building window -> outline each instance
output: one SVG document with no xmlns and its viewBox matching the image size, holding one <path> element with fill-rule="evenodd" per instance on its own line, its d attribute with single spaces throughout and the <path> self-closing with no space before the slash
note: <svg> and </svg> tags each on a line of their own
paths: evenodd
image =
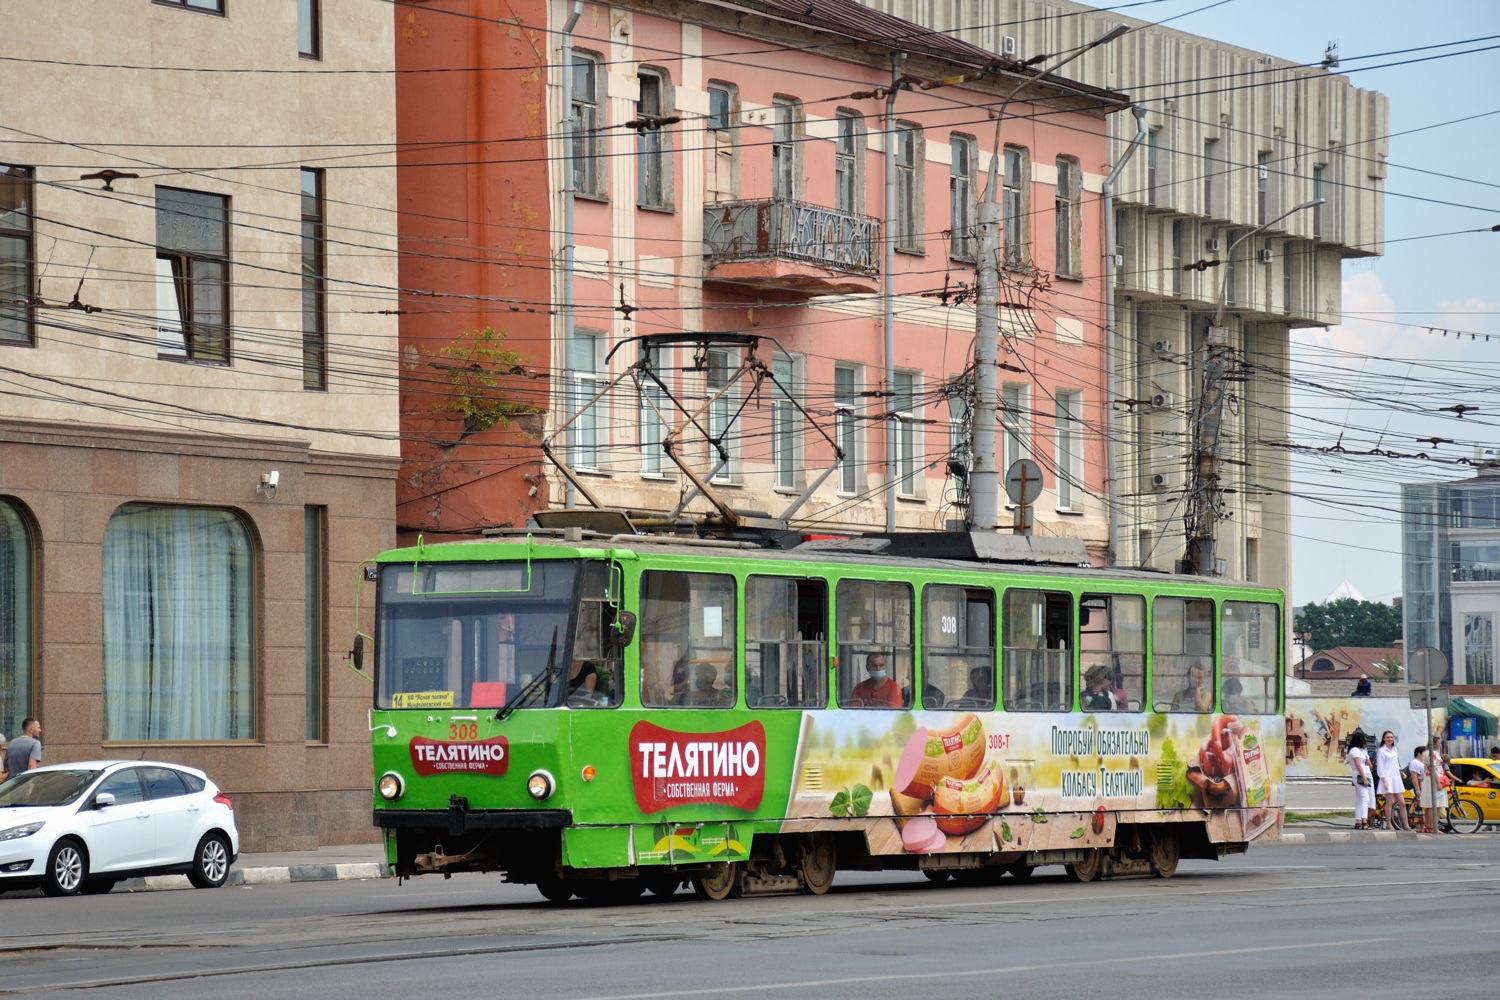
<svg viewBox="0 0 1500 1000">
<path fill-rule="evenodd" d="M 224 14 L 224 0 L 154 0 L 155 3 L 168 6 L 175 6 L 194 10 Z"/>
<path fill-rule="evenodd" d="M 1472 685 L 1490 685 L 1496 683 L 1494 644 L 1494 614 L 1484 614 L 1464 613 L 1462 626 L 1464 637 L 1464 683 Z"/>
<path fill-rule="evenodd" d="M 776 383 L 771 395 L 771 416 L 772 458 L 775 488 L 788 490 L 796 488 L 798 475 L 798 412 L 792 401 L 797 391 L 795 384 L 795 367 L 792 359 L 779 357 L 772 360 L 772 370 Z"/>
<path fill-rule="evenodd" d="M 659 376 L 657 348 L 644 348 L 646 353 L 643 359 L 646 370 L 641 372 L 640 382 L 640 400 L 638 410 L 638 440 L 641 453 L 641 474 L 656 476 L 663 474 L 663 451 L 662 446 L 665 436 L 664 410 L 669 404 L 666 394 L 656 380 Z"/>
<path fill-rule="evenodd" d="M 899 496 L 915 497 L 920 495 L 923 460 L 923 437 L 921 424 L 920 373 L 899 371 L 894 374 L 891 403 L 892 419 L 888 426 L 896 436 L 896 458 L 897 492 Z"/>
<path fill-rule="evenodd" d="M 0 343 L 29 344 L 33 342 L 34 249 L 33 194 L 33 174 L 30 168 L 0 164 Z"/>
<path fill-rule="evenodd" d="M 1257 154 L 1256 192 L 1257 196 L 1257 222 L 1261 225 L 1267 224 L 1269 220 L 1268 209 L 1268 191 L 1270 171 L 1269 162 L 1271 154 L 1266 151 L 1262 151 Z"/>
<path fill-rule="evenodd" d="M 1219 139 L 1205 139 L 1203 146 L 1203 215 L 1210 217 L 1218 217 L 1218 201 L 1217 197 L 1219 164 L 1218 155 Z"/>
<path fill-rule="evenodd" d="M 321 58 L 321 0 L 298 0 L 298 54 L 304 58 L 317 60 Z"/>
<path fill-rule="evenodd" d="M 1001 418 L 1003 435 L 1002 474 L 1016 462 L 1029 456 L 1029 435 L 1028 387 L 1024 385 L 1009 384 L 1002 387 L 1002 407 Z"/>
<path fill-rule="evenodd" d="M 21 721 L 32 714 L 31 694 L 33 655 L 33 613 L 34 591 L 33 564 L 33 536 L 28 522 L 17 508 L 0 499 L 0 728 L 7 732 L 19 734 Z"/>
<path fill-rule="evenodd" d="M 706 394 L 709 399 L 709 459 L 712 468 L 710 479 L 717 482 L 733 481 L 736 469 L 735 445 L 731 433 L 731 426 L 738 409 L 735 398 L 735 387 L 730 383 L 739 363 L 729 351 L 711 350 L 707 352 Z"/>
<path fill-rule="evenodd" d="M 1004 173 L 1002 215 L 1004 267 L 1023 267 L 1029 262 L 1026 250 L 1029 206 L 1029 154 L 1025 148 L 1006 146 L 1004 150 Z"/>
<path fill-rule="evenodd" d="M 949 412 L 949 486 L 952 491 L 952 503 L 967 504 L 969 500 L 968 487 L 968 472 L 972 468 L 971 417 L 969 401 L 964 393 L 968 385 L 961 376 L 954 376 L 950 381 L 950 388 L 947 400 Z"/>
<path fill-rule="evenodd" d="M 568 349 L 568 358 L 572 400 L 569 408 L 572 415 L 571 434 L 572 463 L 576 469 L 599 470 L 601 460 L 600 411 L 608 402 L 604 400 L 595 401 L 595 397 L 603 390 L 605 379 L 599 371 L 599 345 L 603 338 L 601 334 L 588 331 L 576 331 Z"/>
<path fill-rule="evenodd" d="M 673 208 L 672 167 L 669 131 L 660 126 L 660 119 L 670 115 L 673 102 L 669 78 L 662 70 L 642 69 L 639 73 L 639 98 L 636 109 L 637 131 L 637 172 L 638 206 L 668 209 Z"/>
<path fill-rule="evenodd" d="M 1158 127 L 1148 130 L 1146 143 L 1147 147 L 1146 163 L 1147 171 L 1147 204 L 1155 207 L 1158 203 L 1159 155 L 1159 136 L 1161 129 Z"/>
<path fill-rule="evenodd" d="M 858 370 L 854 367 L 837 366 L 834 373 L 836 441 L 843 454 L 839 470 L 839 493 L 847 495 L 859 494 L 859 465 L 857 451 L 858 434 L 857 425 L 860 395 Z"/>
<path fill-rule="evenodd" d="M 802 188 L 802 170 L 798 134 L 801 118 L 801 103 L 793 98 L 775 97 L 773 101 L 772 174 L 772 194 L 775 201 L 794 201 L 800 199 Z"/>
<path fill-rule="evenodd" d="M 229 296 L 228 197 L 157 186 L 156 199 L 157 256 L 156 271 L 158 354 L 163 357 L 185 357 L 196 361 L 225 363 L 229 362 Z"/>
<path fill-rule="evenodd" d="M 1058 390 L 1055 399 L 1057 461 L 1056 476 L 1059 509 L 1076 509 L 1081 506 L 1083 482 L 1083 439 L 1081 413 L 1081 393 L 1071 390 Z"/>
<path fill-rule="evenodd" d="M 574 188 L 578 194 L 602 199 L 606 193 L 604 161 L 604 105 L 602 59 L 598 54 L 574 50 L 571 71 L 571 152 Z"/>
<path fill-rule="evenodd" d="M 1180 294 L 1183 289 L 1183 259 L 1184 221 L 1180 219 L 1174 219 L 1171 226 L 1171 289 L 1173 294 Z"/>
<path fill-rule="evenodd" d="M 1080 278 L 1081 254 L 1080 194 L 1081 184 L 1081 172 L 1077 160 L 1071 157 L 1059 157 L 1056 162 L 1057 180 L 1055 203 L 1056 225 L 1056 273 L 1061 276 Z"/>
<path fill-rule="evenodd" d="M 114 513 L 106 528 L 103 559 L 103 736 L 106 741 L 155 742 L 253 740 L 256 736 L 254 725 L 253 627 L 257 606 L 250 535 L 242 520 L 228 511 L 200 508 L 125 505 Z"/>
<path fill-rule="evenodd" d="M 301 189 L 302 318 L 303 348 L 303 384 L 305 389 L 320 390 L 327 388 L 326 287 L 325 175 L 323 170 L 304 168 L 300 171 Z"/>
<path fill-rule="evenodd" d="M 304 510 L 304 634 L 305 656 L 305 739 L 309 742 L 326 742 L 326 657 L 327 641 L 326 618 L 326 507 L 306 506 Z"/>
<path fill-rule="evenodd" d="M 1114 212 L 1114 247 L 1113 252 L 1116 259 L 1114 264 L 1118 268 L 1123 268 L 1128 245 L 1127 236 L 1128 213 L 1125 209 L 1117 208 Z"/>
<path fill-rule="evenodd" d="M 863 120 L 857 111 L 841 108 L 836 112 L 835 161 L 835 207 L 837 211 L 853 214 L 862 213 L 864 204 L 863 155 Z"/>
<path fill-rule="evenodd" d="M 733 200 L 736 189 L 735 177 L 737 161 L 734 125 L 737 119 L 738 91 L 731 83 L 711 82 L 708 87 L 709 109 L 707 124 L 709 143 L 709 156 L 707 192 L 709 201 L 714 203 Z"/>
<path fill-rule="evenodd" d="M 923 162 L 925 158 L 922 129 L 913 123 L 897 121 L 894 137 L 896 148 L 895 166 L 896 198 L 895 238 L 897 249 L 917 253 L 923 252 Z"/>
<path fill-rule="evenodd" d="M 1324 179 L 1325 165 L 1313 165 L 1312 170 L 1312 192 L 1314 201 L 1324 198 Z M 1323 233 L 1322 221 L 1323 217 L 1321 204 L 1313 204 L 1312 209 L 1312 232 L 1315 237 L 1321 237 Z"/>
<path fill-rule="evenodd" d="M 950 257 L 960 260 L 973 260 L 975 256 L 975 208 L 974 199 L 976 152 L 976 141 L 973 137 L 954 133 L 950 138 Z"/>
</svg>

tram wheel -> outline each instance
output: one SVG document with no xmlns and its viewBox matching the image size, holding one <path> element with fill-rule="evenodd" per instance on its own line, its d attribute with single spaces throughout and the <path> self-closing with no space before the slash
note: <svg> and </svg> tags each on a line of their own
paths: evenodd
<svg viewBox="0 0 1500 1000">
<path fill-rule="evenodd" d="M 1018 881 L 1029 881 L 1034 873 L 1036 866 L 1022 861 L 1012 863 L 1006 869 L 1012 877 Z"/>
<path fill-rule="evenodd" d="M 673 874 L 662 876 L 648 876 L 643 879 L 646 890 L 656 897 L 671 897 L 677 892 L 683 881 L 681 877 Z"/>
<path fill-rule="evenodd" d="M 562 903 L 568 901 L 574 893 L 571 885 L 553 873 L 547 872 L 539 877 L 536 883 L 537 888 L 544 898 L 553 903 Z"/>
<path fill-rule="evenodd" d="M 1103 852 L 1098 849 L 1092 849 L 1088 851 L 1087 860 L 1065 865 L 1065 869 L 1069 878 L 1076 882 L 1085 883 L 1093 881 L 1098 878 L 1103 869 L 1105 857 Z"/>
<path fill-rule="evenodd" d="M 710 872 L 702 875 L 695 876 L 692 880 L 694 890 L 699 899 L 719 901 L 734 895 L 738 895 L 742 887 L 740 880 L 740 865 L 736 862 L 723 862 L 712 866 Z"/>
<path fill-rule="evenodd" d="M 952 877 L 952 871 L 948 869 L 929 869 L 922 869 L 922 874 L 929 880 L 935 883 L 941 883 L 948 880 Z"/>
<path fill-rule="evenodd" d="M 1173 832 L 1159 830 L 1153 835 L 1150 856 L 1150 862 L 1153 869 L 1158 876 L 1165 879 L 1173 877 L 1180 861 L 1180 845 L 1177 835 Z"/>
<path fill-rule="evenodd" d="M 815 835 L 803 851 L 800 864 L 800 873 L 803 885 L 803 890 L 806 894 L 819 895 L 825 894 L 833 883 L 836 871 L 836 849 L 831 837 Z"/>
</svg>

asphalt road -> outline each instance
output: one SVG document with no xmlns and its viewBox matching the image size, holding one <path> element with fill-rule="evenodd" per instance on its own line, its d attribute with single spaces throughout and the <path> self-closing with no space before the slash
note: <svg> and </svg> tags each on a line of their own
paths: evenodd
<svg viewBox="0 0 1500 1000">
<path fill-rule="evenodd" d="M 1492 995 L 1500 930 L 1500 835 L 1482 835 L 1381 843 L 1276 845 L 1218 863 L 1184 862 L 1176 878 L 1069 883 L 1058 869 L 1040 869 L 1032 882 L 979 887 L 937 886 L 912 875 L 843 873 L 824 897 L 772 896 L 710 903 L 683 892 L 668 900 L 545 905 L 530 887 L 506 886 L 493 877 L 333 882 L 136 893 L 58 900 L 23 895 L 1 898 L 0 993 L 87 990 L 89 998 L 312 997 L 322 1000 L 378 996 L 650 997 L 925 998 L 949 997 L 1272 998 L 1301 992 L 1319 999 Z"/>
</svg>

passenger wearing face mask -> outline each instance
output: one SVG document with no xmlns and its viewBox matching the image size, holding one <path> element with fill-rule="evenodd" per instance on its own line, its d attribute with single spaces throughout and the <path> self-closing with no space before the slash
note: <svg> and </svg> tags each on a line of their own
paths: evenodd
<svg viewBox="0 0 1500 1000">
<path fill-rule="evenodd" d="M 867 655 L 866 668 L 869 676 L 854 687 L 851 692 L 851 697 L 858 704 L 868 707 L 886 707 L 899 708 L 903 707 L 903 698 L 899 687 L 896 682 L 888 677 L 886 666 L 886 657 L 884 653 L 872 652 Z"/>
<path fill-rule="evenodd" d="M 717 670 L 712 664 L 698 664 L 695 669 L 691 688 L 684 693 L 679 703 L 695 707 L 722 707 L 728 705 L 731 699 L 731 692 L 716 685 L 717 677 Z"/>
</svg>

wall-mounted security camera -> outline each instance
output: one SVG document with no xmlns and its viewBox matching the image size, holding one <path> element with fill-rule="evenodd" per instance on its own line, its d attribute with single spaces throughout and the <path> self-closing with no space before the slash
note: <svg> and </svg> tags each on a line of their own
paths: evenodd
<svg viewBox="0 0 1500 1000">
<path fill-rule="evenodd" d="M 279 470 L 272 470 L 262 475 L 256 489 L 257 495 L 270 499 L 274 497 L 279 484 Z"/>
</svg>

